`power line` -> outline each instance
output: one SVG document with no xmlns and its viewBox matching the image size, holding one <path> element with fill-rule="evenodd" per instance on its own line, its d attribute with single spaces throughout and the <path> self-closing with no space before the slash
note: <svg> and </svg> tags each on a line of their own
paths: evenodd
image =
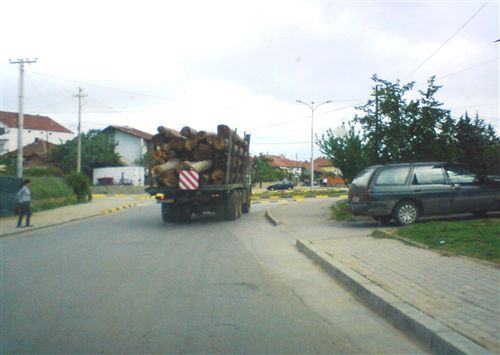
<svg viewBox="0 0 500 355">
<path fill-rule="evenodd" d="M 302 141 L 298 142 L 252 142 L 252 145 L 293 145 L 304 144 L 308 144 L 311 142 L 307 141 Z"/>
<path fill-rule="evenodd" d="M 437 76 L 435 77 L 441 79 L 445 78 L 473 69 L 479 67 L 493 62 L 498 60 L 499 58 L 500 57 L 495 57 L 497 58 L 494 58 L 484 62 L 470 66 L 459 71 L 458 71 L 441 76 Z"/>
<path fill-rule="evenodd" d="M 435 55 L 448 43 L 474 18 L 487 4 L 490 0 L 487 0 L 467 21 L 463 24 L 444 42 L 428 57 L 414 69 L 405 77 L 402 79 L 405 80 L 411 76 L 425 64 Z"/>
<path fill-rule="evenodd" d="M 111 90 L 128 94 L 147 97 L 157 99 L 164 100 L 175 101 L 174 99 L 167 97 L 155 95 L 141 93 L 112 87 L 99 84 L 91 83 L 72 79 L 64 78 L 37 72 L 32 72 L 32 73 L 43 76 L 76 83 L 78 84 L 82 84 L 101 88 Z"/>
</svg>

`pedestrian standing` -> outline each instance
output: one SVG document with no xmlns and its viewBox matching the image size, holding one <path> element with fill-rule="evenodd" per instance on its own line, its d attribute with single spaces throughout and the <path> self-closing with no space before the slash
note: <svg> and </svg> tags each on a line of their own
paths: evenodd
<svg viewBox="0 0 500 355">
<path fill-rule="evenodd" d="M 21 189 L 17 192 L 16 196 L 19 206 L 19 217 L 17 225 L 18 229 L 22 224 L 23 217 L 26 216 L 26 227 L 31 227 L 30 223 L 31 211 L 31 192 L 29 188 L 32 182 L 28 179 L 22 181 L 21 185 Z"/>
</svg>

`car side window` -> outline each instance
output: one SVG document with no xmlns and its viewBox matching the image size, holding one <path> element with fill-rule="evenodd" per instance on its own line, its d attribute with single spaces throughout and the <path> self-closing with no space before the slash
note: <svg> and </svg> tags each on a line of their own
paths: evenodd
<svg viewBox="0 0 500 355">
<path fill-rule="evenodd" d="M 451 182 L 451 183 L 458 184 L 473 184 L 478 182 L 477 176 L 464 167 L 458 166 L 457 166 L 446 167 L 446 171 Z"/>
<path fill-rule="evenodd" d="M 396 167 L 384 169 L 376 178 L 375 185 L 403 185 L 405 184 L 409 174 L 409 170 L 410 170 L 408 166 L 404 167 Z"/>
<path fill-rule="evenodd" d="M 442 184 L 446 184 L 446 182 L 441 166 L 417 166 L 414 171 L 414 175 L 413 184 L 416 185 L 423 185 Z"/>
</svg>

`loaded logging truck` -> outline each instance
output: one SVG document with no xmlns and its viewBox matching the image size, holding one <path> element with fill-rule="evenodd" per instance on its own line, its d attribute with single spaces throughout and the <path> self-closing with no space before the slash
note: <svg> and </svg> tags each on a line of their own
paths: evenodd
<svg viewBox="0 0 500 355">
<path fill-rule="evenodd" d="M 236 220 L 244 213 L 248 213 L 251 205 L 251 187 L 249 173 L 250 157 L 249 153 L 250 135 L 246 134 L 242 137 L 234 130 L 225 125 L 219 125 L 216 133 L 195 130 L 186 126 L 179 131 L 161 126 L 157 128 L 159 133 L 153 136 L 149 149 L 152 162 L 149 171 L 150 186 L 145 191 L 155 197 L 157 202 L 161 205 L 161 216 L 164 222 L 184 222 L 190 220 L 193 213 L 200 214 L 207 211 L 215 213 L 217 220 Z"/>
</svg>

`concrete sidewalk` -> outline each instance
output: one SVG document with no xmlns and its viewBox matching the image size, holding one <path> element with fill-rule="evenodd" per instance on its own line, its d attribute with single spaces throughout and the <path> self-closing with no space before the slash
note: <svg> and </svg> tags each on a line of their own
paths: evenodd
<svg viewBox="0 0 500 355">
<path fill-rule="evenodd" d="M 340 281 L 374 310 L 385 317 L 397 327 L 418 339 L 430 351 L 436 353 L 500 353 L 500 270 L 493 266 L 468 258 L 443 256 L 436 252 L 407 245 L 398 240 L 373 238 L 368 235 L 378 226 L 368 219 L 355 222 L 345 222 L 339 223 L 329 220 L 328 207 L 333 200 L 300 206 L 282 206 L 272 209 L 272 215 L 283 223 L 278 228 L 286 228 L 297 237 L 297 248 L 320 264 L 328 273 Z M 300 213 L 305 215 L 302 219 Z"/>
<path fill-rule="evenodd" d="M 81 219 L 89 218 L 115 212 L 123 209 L 137 206 L 141 204 L 154 202 L 154 200 L 149 199 L 145 194 L 138 195 L 119 195 L 111 196 L 99 195 L 95 196 L 91 202 L 61 207 L 49 210 L 33 213 L 30 223 L 34 226 L 29 228 L 24 227 L 25 219 L 23 221 L 23 227 L 16 228 L 18 216 L 0 217 L 0 237 L 18 234 L 55 225 L 62 224 Z"/>
</svg>

